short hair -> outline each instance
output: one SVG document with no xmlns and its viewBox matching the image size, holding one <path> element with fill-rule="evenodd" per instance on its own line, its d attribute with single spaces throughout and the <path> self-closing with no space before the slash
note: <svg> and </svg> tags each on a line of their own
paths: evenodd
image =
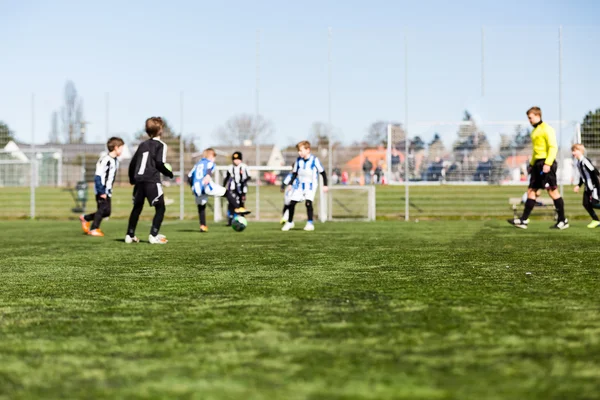
<svg viewBox="0 0 600 400">
<path fill-rule="evenodd" d="M 124 145 L 124 141 L 121 138 L 117 137 L 111 137 L 107 142 L 107 148 L 109 152 L 111 152 L 117 147 L 122 146 Z"/>
<path fill-rule="evenodd" d="M 526 115 L 533 114 L 541 117 L 542 116 L 542 112 L 540 108 L 541 107 L 534 106 L 527 110 L 527 111 Z"/>
<path fill-rule="evenodd" d="M 206 158 L 210 156 L 212 157 L 216 157 L 216 151 L 212 148 L 208 148 L 203 151 L 203 157 Z"/>
<path fill-rule="evenodd" d="M 581 151 L 581 153 L 585 153 L 585 146 L 583 144 L 577 143 L 575 144 L 573 144 L 571 148 L 572 151 L 577 150 Z"/>
<path fill-rule="evenodd" d="M 162 118 L 160 117 L 151 117 L 146 120 L 145 126 L 145 130 L 149 137 L 153 138 L 160 135 L 161 132 L 164 127 L 164 122 Z"/>
<path fill-rule="evenodd" d="M 298 150 L 302 147 L 309 149 L 311 149 L 311 145 L 309 141 L 305 140 L 300 142 L 296 145 L 296 149 Z"/>
</svg>

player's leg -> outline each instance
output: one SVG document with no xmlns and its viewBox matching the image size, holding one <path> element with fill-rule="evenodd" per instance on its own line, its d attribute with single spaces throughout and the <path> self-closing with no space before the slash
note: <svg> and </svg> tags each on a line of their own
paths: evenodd
<svg viewBox="0 0 600 400">
<path fill-rule="evenodd" d="M 208 199 L 208 195 L 204 194 L 200 196 L 196 196 L 196 202 L 198 211 L 200 227 L 200 231 L 203 232 L 207 232 L 208 230 L 206 218 L 206 210 Z"/>
<path fill-rule="evenodd" d="M 523 213 L 520 218 L 509 219 L 508 222 L 515 227 L 523 229 L 527 229 L 530 215 L 536 204 L 536 194 L 537 190 L 543 187 L 542 170 L 544 160 L 537 160 L 531 169 L 529 186 L 527 192 L 527 199 L 525 202 Z"/>
<path fill-rule="evenodd" d="M 565 216 L 565 212 L 564 201 L 558 189 L 557 178 L 556 174 L 557 170 L 557 164 L 555 160 L 552 165 L 549 173 L 546 174 L 545 186 L 548 192 L 549 196 L 553 199 L 554 205 L 558 215 L 558 220 L 556 224 L 550 228 L 557 229 L 565 229 L 569 227 L 568 218 L 567 220 Z"/>
<path fill-rule="evenodd" d="M 295 227 L 294 220 L 295 209 L 297 204 L 302 201 L 304 201 L 304 192 L 299 188 L 293 190 L 290 196 L 290 202 L 288 210 L 288 219 L 282 228 L 282 231 L 288 231 Z"/>
<path fill-rule="evenodd" d="M 592 218 L 592 222 L 586 226 L 589 228 L 595 228 L 599 226 L 600 222 L 596 213 L 594 209 L 593 202 L 591 198 L 591 192 L 590 192 L 586 190 L 583 195 L 583 206 L 591 217 Z"/>
<path fill-rule="evenodd" d="M 151 244 L 164 244 L 168 242 L 164 235 L 159 235 L 159 231 L 166 211 L 164 195 L 161 183 L 154 183 L 152 184 L 147 184 L 146 189 L 146 195 L 152 206 L 155 207 L 155 213 L 150 232 L 149 240 Z"/>
<path fill-rule="evenodd" d="M 314 190 L 310 189 L 305 194 L 306 201 L 307 217 L 307 223 L 304 230 L 309 231 L 314 231 L 314 225 L 313 221 L 314 217 L 314 199 L 316 195 L 316 189 Z"/>
<path fill-rule="evenodd" d="M 87 234 L 90 230 L 91 222 L 95 220 L 96 212 L 88 214 L 84 215 L 80 215 L 80 217 L 79 217 L 82 227 L 82 231 Z M 99 195 L 96 195 L 96 200 L 98 205 L 98 203 Z M 98 211 L 98 206 L 97 209 Z"/>
<path fill-rule="evenodd" d="M 144 183 L 139 183 L 134 186 L 133 193 L 133 208 L 130 214 L 127 231 L 127 234 L 125 240 L 128 243 L 137 242 L 139 241 L 135 235 L 135 232 L 140 215 L 143 209 L 144 203 L 146 197 Z"/>
<path fill-rule="evenodd" d="M 109 199 L 108 198 L 104 199 L 97 195 L 97 210 L 95 214 L 94 213 L 94 218 L 90 228 L 90 232 L 99 228 L 103 218 L 106 216 L 107 209 L 111 209 L 108 203 Z"/>
</svg>

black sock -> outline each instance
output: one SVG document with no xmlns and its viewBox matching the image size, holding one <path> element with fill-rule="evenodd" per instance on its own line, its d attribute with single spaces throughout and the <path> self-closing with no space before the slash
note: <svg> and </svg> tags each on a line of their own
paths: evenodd
<svg viewBox="0 0 600 400">
<path fill-rule="evenodd" d="M 562 197 L 553 200 L 555 207 L 557 211 L 558 217 L 558 221 L 564 221 L 565 219 L 564 206 L 564 202 L 562 198 Z"/>
<path fill-rule="evenodd" d="M 525 204 L 524 210 L 521 219 L 521 221 L 527 220 L 529 217 L 536 203 L 536 199 L 530 199 L 528 198 Z"/>
<path fill-rule="evenodd" d="M 291 223 L 293 222 L 295 207 L 297 203 L 296 201 L 291 201 L 289 206 L 288 207 L 289 213 L 288 222 Z"/>
<path fill-rule="evenodd" d="M 202 205 L 198 205 L 198 209 L 200 224 L 206 226 L 206 204 Z"/>
<path fill-rule="evenodd" d="M 134 204 L 134 206 L 131 212 L 129 220 L 127 233 L 130 237 L 134 237 L 135 235 L 135 231 L 138 221 L 140 215 L 143 209 L 144 204 L 143 202 L 139 204 Z"/>
<path fill-rule="evenodd" d="M 150 232 L 152 236 L 154 236 L 158 235 L 164 216 L 166 209 L 166 208 L 163 203 L 162 205 L 159 205 L 155 206 L 155 214 L 152 225 L 151 232 Z"/>
<path fill-rule="evenodd" d="M 307 212 L 308 222 L 313 222 L 314 210 L 312 201 L 308 200 L 307 199 L 306 204 Z"/>
<path fill-rule="evenodd" d="M 288 212 L 289 206 L 290 205 L 285 205 L 285 203 L 283 209 L 282 213 L 282 217 L 284 215 L 287 210 Z"/>
</svg>

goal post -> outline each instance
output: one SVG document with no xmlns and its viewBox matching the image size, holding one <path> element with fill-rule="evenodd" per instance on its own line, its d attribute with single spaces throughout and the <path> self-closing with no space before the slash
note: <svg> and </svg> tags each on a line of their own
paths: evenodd
<svg viewBox="0 0 600 400">
<path fill-rule="evenodd" d="M 327 194 L 329 201 L 324 203 L 329 205 L 326 211 L 326 221 L 375 221 L 376 217 L 376 187 L 373 185 L 367 185 L 363 186 L 357 185 L 335 185 L 330 187 Z"/>
<path fill-rule="evenodd" d="M 314 202 L 315 216 L 319 222 L 334 221 L 354 221 L 358 220 L 369 221 L 374 221 L 376 216 L 375 199 L 375 186 L 331 185 L 327 193 L 323 191 L 322 177 L 317 195 Z M 247 166 L 251 178 L 249 185 L 246 203 L 252 212 L 246 218 L 256 221 L 280 221 L 284 200 L 284 195 L 280 190 L 283 179 L 291 171 L 291 167 Z M 212 203 L 215 222 L 222 222 L 227 216 L 227 200 L 217 197 L 208 201 Z M 228 167 L 220 166 L 216 168 L 213 180 L 222 185 L 227 172 Z M 300 219 L 306 216 L 298 207 L 296 213 Z M 260 186 L 260 191 L 256 190 L 257 181 Z M 259 209 L 255 210 L 254 204 L 258 205 Z"/>
</svg>

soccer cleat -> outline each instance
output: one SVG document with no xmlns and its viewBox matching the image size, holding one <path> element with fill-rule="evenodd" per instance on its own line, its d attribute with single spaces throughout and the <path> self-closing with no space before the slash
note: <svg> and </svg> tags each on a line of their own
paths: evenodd
<svg viewBox="0 0 600 400">
<path fill-rule="evenodd" d="M 314 231 L 315 229 L 314 224 L 311 222 L 307 222 L 307 223 L 303 230 L 306 231 Z"/>
<path fill-rule="evenodd" d="M 286 222 L 282 228 L 281 230 L 284 231 L 288 231 L 294 228 L 295 226 L 294 222 Z"/>
<path fill-rule="evenodd" d="M 89 236 L 102 237 L 104 236 L 104 234 L 99 228 L 97 229 L 91 230 L 87 233 Z"/>
<path fill-rule="evenodd" d="M 525 220 L 521 220 L 520 218 L 515 218 L 513 219 L 508 219 L 507 222 L 517 228 L 523 229 L 527 229 L 528 227 L 529 219 Z"/>
<path fill-rule="evenodd" d="M 161 234 L 159 234 L 155 236 L 149 235 L 149 240 L 150 244 L 165 244 L 168 242 L 167 238 L 163 235 Z"/>
<path fill-rule="evenodd" d="M 286 223 L 288 221 L 289 217 L 289 211 L 286 210 L 283 215 L 280 221 L 281 226 L 282 225 Z"/>
<path fill-rule="evenodd" d="M 80 217 L 79 217 L 82 227 L 83 232 L 87 234 L 90 230 L 90 226 L 91 222 L 86 221 L 84 217 L 84 215 L 80 215 Z"/>
<path fill-rule="evenodd" d="M 125 243 L 129 244 L 134 243 L 139 243 L 139 239 L 135 236 L 132 237 L 128 235 L 126 235 L 125 239 Z"/>
<path fill-rule="evenodd" d="M 239 207 L 234 210 L 234 213 L 238 215 L 244 216 L 251 213 L 251 211 L 247 210 L 243 207 Z"/>
<path fill-rule="evenodd" d="M 587 226 L 587 228 L 591 228 L 592 229 L 598 227 L 600 225 L 600 221 L 594 220 L 590 222 Z"/>
<path fill-rule="evenodd" d="M 560 221 L 558 222 L 554 225 L 550 227 L 550 229 L 554 229 L 563 230 L 569 228 L 568 218 L 563 221 Z"/>
<path fill-rule="evenodd" d="M 208 232 L 208 227 L 204 225 L 201 225 L 200 228 L 200 232 L 204 233 L 207 232 Z M 230 226 L 229 224 L 228 226 Z"/>
</svg>

